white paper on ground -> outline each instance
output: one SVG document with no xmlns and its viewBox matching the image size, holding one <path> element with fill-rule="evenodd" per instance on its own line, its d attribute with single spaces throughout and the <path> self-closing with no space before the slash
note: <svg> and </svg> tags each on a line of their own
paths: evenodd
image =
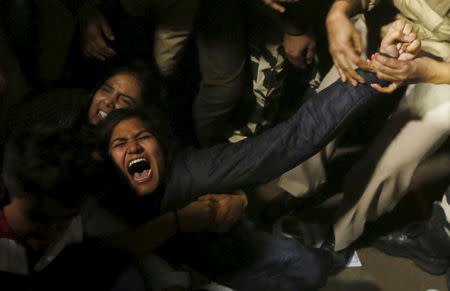
<svg viewBox="0 0 450 291">
<path fill-rule="evenodd" d="M 362 264 L 356 251 L 353 254 L 353 255 L 350 261 L 348 262 L 347 267 L 362 267 Z"/>
<path fill-rule="evenodd" d="M 351 259 L 346 266 L 347 267 L 362 267 L 362 264 L 357 253 L 357 251 L 354 251 L 354 252 Z M 313 247 L 320 248 L 320 247 L 323 243 L 323 240 L 319 240 L 321 241 L 316 242 Z"/>
</svg>

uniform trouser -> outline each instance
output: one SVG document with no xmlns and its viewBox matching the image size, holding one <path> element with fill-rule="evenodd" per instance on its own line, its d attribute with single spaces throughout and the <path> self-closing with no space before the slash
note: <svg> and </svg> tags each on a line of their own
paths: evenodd
<svg viewBox="0 0 450 291">
<path fill-rule="evenodd" d="M 193 112 L 197 137 L 202 145 L 210 145 L 226 139 L 231 132 L 232 127 L 230 125 L 231 114 L 245 86 L 245 67 L 247 55 L 246 50 L 246 40 L 242 6 L 239 0 L 230 0 L 226 1 L 216 0 L 203 1 L 199 11 L 197 42 L 201 75 L 201 80 L 199 92 L 194 103 Z"/>
<path fill-rule="evenodd" d="M 163 76 L 168 76 L 173 72 L 191 33 L 193 25 L 197 12 L 199 0 L 166 0 L 162 1 L 158 0 L 121 0 L 122 5 L 127 12 L 134 16 L 141 16 L 151 14 L 157 16 L 157 25 L 155 29 L 154 44 L 154 52 L 155 60 Z"/>
<path fill-rule="evenodd" d="M 278 185 L 279 187 L 296 197 L 303 197 L 316 192 L 326 181 L 326 167 L 328 162 L 333 159 L 335 152 L 337 143 L 337 139 L 335 139 L 326 146 L 323 150 L 304 162 L 293 169 L 287 172 L 280 177 Z M 317 90 L 319 92 L 335 82 L 339 77 L 338 71 L 334 65 L 324 78 Z M 355 26 L 360 32 L 365 46 L 367 46 L 367 26 L 363 17 L 356 18 Z"/>
<path fill-rule="evenodd" d="M 407 192 L 415 171 L 420 163 L 436 150 L 447 138 L 450 132 L 450 100 L 434 106 L 426 111 L 421 118 L 412 113 L 407 94 L 402 101 L 399 107 L 374 141 L 363 158 L 354 165 L 347 175 L 344 184 L 344 199 L 338 211 L 337 220 L 334 226 L 334 231 L 337 250 L 347 247 L 363 233 L 366 221 L 375 220 L 383 214 L 393 209 L 399 201 Z M 420 96 L 420 98 L 433 98 L 437 96 L 448 97 L 450 93 L 450 85 L 422 84 L 416 84 L 411 94 L 423 93 L 429 96 Z"/>
<path fill-rule="evenodd" d="M 324 149 L 301 164 L 281 176 L 278 183 L 279 187 L 294 196 L 300 198 L 316 192 L 326 181 L 326 168 L 328 161 L 332 159 L 335 153 L 337 141 L 335 139 L 328 144 Z M 335 67 L 333 67 L 323 80 L 317 90 L 319 92 L 333 83 L 338 79 L 339 75 Z"/>
</svg>

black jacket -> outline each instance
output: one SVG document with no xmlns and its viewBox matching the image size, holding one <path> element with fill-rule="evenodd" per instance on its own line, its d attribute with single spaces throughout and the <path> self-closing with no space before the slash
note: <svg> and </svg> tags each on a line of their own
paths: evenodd
<svg viewBox="0 0 450 291">
<path fill-rule="evenodd" d="M 331 141 L 342 128 L 383 94 L 372 89 L 369 84 L 374 83 L 387 84 L 379 79 L 373 74 L 359 70 L 357 71 L 365 78 L 366 82 L 355 87 L 350 84 L 338 81 L 310 98 L 290 119 L 255 137 L 251 137 L 238 143 L 220 144 L 209 148 L 198 150 L 189 150 L 179 154 L 175 159 L 170 171 L 161 204 L 161 213 L 177 208 L 183 207 L 202 195 L 209 193 L 226 193 L 248 186 L 265 183 L 291 169 L 315 154 Z"/>
</svg>

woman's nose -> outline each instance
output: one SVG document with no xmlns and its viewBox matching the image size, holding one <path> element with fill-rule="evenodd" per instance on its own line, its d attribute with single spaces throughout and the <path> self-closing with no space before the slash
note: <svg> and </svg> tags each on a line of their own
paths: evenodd
<svg viewBox="0 0 450 291">
<path fill-rule="evenodd" d="M 135 153 L 139 153 L 142 152 L 142 148 L 138 141 L 134 140 L 130 142 L 130 145 L 129 152 L 135 154 Z"/>
</svg>

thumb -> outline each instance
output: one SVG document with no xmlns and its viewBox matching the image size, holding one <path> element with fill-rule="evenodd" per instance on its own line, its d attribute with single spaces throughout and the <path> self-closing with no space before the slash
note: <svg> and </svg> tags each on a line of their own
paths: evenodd
<svg viewBox="0 0 450 291">
<path fill-rule="evenodd" d="M 210 194 L 206 194 L 206 195 L 201 196 L 196 199 L 199 201 L 201 201 L 210 200 L 214 198 L 214 195 Z"/>
<path fill-rule="evenodd" d="M 103 33 L 108 39 L 112 41 L 115 40 L 115 37 L 109 24 L 106 19 L 103 19 L 103 21 L 101 21 L 101 28 Z"/>
</svg>

